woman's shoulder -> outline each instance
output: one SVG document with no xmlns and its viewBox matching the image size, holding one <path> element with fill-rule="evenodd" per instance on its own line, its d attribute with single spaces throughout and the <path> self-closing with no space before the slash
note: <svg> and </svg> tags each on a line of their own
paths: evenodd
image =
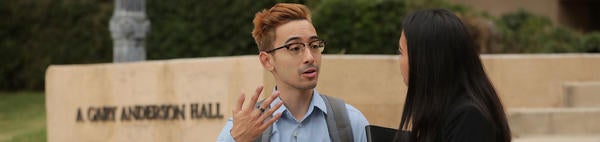
<svg viewBox="0 0 600 142">
<path fill-rule="evenodd" d="M 492 141 L 496 140 L 496 134 L 497 130 L 494 126 L 494 124 L 484 113 L 478 106 L 467 100 L 458 102 L 453 106 L 449 112 L 448 116 L 444 123 L 445 127 L 445 134 L 449 141 Z"/>
<path fill-rule="evenodd" d="M 451 106 L 448 111 L 450 117 L 464 117 L 465 115 L 468 116 L 475 116 L 482 115 L 483 117 L 483 113 L 477 105 L 472 101 L 468 99 L 460 99 L 457 101 L 452 105 Z"/>
</svg>

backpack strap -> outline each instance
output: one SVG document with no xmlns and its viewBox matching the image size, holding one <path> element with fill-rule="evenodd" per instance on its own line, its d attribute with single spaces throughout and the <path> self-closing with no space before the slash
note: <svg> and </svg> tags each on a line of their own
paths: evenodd
<svg viewBox="0 0 600 142">
<path fill-rule="evenodd" d="M 273 125 L 270 125 L 258 138 L 253 141 L 254 142 L 269 142 L 272 135 L 273 127 Z M 265 100 L 260 100 L 262 101 L 258 101 L 255 106 L 258 108 L 264 101 Z M 270 105 L 267 107 L 270 108 Z"/>
<path fill-rule="evenodd" d="M 351 124 L 348 116 L 348 112 L 346 108 L 345 104 L 343 100 L 331 97 L 325 95 L 321 95 L 321 96 L 325 102 L 327 108 L 327 112 L 326 119 L 327 124 L 330 138 L 331 138 L 332 142 L 350 142 L 354 141 L 353 136 Z"/>
<path fill-rule="evenodd" d="M 269 142 L 272 135 L 273 125 L 272 125 L 268 127 L 254 142 Z"/>
</svg>

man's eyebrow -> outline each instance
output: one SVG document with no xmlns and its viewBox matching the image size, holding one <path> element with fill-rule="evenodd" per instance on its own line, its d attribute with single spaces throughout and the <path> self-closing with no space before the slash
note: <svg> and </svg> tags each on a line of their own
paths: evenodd
<svg viewBox="0 0 600 142">
<path fill-rule="evenodd" d="M 291 41 L 300 39 L 300 37 L 292 37 L 288 39 L 284 42 L 287 43 Z"/>
<path fill-rule="evenodd" d="M 284 42 L 287 43 L 291 41 L 298 40 L 302 39 L 299 37 L 292 37 L 288 39 Z M 308 39 L 311 40 L 317 40 L 320 39 L 316 36 L 312 36 Z"/>
</svg>

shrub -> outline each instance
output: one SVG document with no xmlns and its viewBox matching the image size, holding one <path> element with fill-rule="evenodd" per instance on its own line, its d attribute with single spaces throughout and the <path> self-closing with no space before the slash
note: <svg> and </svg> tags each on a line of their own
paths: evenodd
<svg viewBox="0 0 600 142">
<path fill-rule="evenodd" d="M 593 33 L 589 33 L 583 36 L 581 39 L 580 51 L 594 53 L 600 53 L 600 32 L 591 32 Z"/>
<path fill-rule="evenodd" d="M 405 12 L 404 7 L 404 1 L 398 0 L 381 0 L 377 1 L 365 0 L 357 0 L 353 1 L 341 0 L 328 0 L 320 2 L 317 7 L 313 8 L 313 21 L 316 27 L 320 37 L 326 39 L 328 44 L 326 48 L 326 53 L 333 54 L 391 54 L 395 53 L 398 47 L 398 41 L 402 29 L 401 24 Z"/>
</svg>

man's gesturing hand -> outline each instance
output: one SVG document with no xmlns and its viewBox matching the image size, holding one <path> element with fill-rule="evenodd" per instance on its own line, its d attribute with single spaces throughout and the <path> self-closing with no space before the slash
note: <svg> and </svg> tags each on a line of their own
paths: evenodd
<svg viewBox="0 0 600 142">
<path fill-rule="evenodd" d="M 237 102 L 237 105 L 233 109 L 233 126 L 230 132 L 231 136 L 238 142 L 249 142 L 255 140 L 259 136 L 269 127 L 277 120 L 281 117 L 281 113 L 280 113 L 269 119 L 268 119 L 283 103 L 281 102 L 277 103 L 273 108 L 268 108 L 272 101 L 279 96 L 279 92 L 274 92 L 274 94 L 269 97 L 257 108 L 256 103 L 264 87 L 260 86 L 256 90 L 255 94 L 250 98 L 250 102 L 244 107 L 245 96 L 243 92 Z"/>
</svg>

